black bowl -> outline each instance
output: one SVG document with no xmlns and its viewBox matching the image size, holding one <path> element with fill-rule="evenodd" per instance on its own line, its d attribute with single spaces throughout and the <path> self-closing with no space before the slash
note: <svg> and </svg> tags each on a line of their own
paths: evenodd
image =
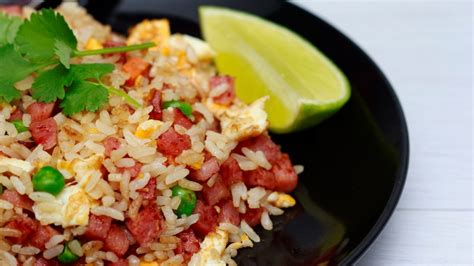
<svg viewBox="0 0 474 266">
<path fill-rule="evenodd" d="M 241 250 L 236 258 L 239 265 L 314 265 L 327 261 L 331 264 L 352 264 L 363 254 L 384 227 L 394 210 L 402 191 L 407 172 L 409 148 L 406 122 L 399 102 L 391 86 L 381 71 L 361 49 L 336 29 L 312 14 L 290 3 L 279 1 L 214 1 L 136 0 L 114 1 L 81 1 L 98 20 L 111 25 L 115 31 L 125 33 L 130 26 L 146 18 L 169 17 L 173 31 L 200 36 L 197 12 L 198 4 L 210 4 L 229 7 L 253 13 L 285 26 L 309 40 L 339 66 L 349 79 L 352 89 L 351 99 L 336 115 L 319 125 L 297 133 L 273 136 L 296 164 L 302 164 L 306 167 L 295 193 L 298 203 L 296 207 L 288 210 L 285 214 L 274 219 L 274 231 L 257 230 L 263 240 L 252 248 Z"/>
</svg>

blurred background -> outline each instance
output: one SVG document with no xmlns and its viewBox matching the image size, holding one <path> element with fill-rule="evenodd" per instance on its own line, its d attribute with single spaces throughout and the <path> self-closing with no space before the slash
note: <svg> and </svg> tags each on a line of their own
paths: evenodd
<svg viewBox="0 0 474 266">
<path fill-rule="evenodd" d="M 473 93 L 473 1 L 330 1 L 301 0 L 292 2 L 321 17 L 343 32 L 364 50 L 379 66 L 392 84 L 402 104 L 408 124 L 410 137 L 410 164 L 406 185 L 396 211 L 382 233 L 357 265 L 474 265 L 473 232 L 473 191 L 472 158 Z"/>
</svg>

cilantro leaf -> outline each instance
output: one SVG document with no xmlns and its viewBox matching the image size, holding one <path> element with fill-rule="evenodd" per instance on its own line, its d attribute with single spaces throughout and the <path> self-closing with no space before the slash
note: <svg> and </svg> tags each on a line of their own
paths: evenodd
<svg viewBox="0 0 474 266">
<path fill-rule="evenodd" d="M 82 81 L 78 80 L 73 82 L 60 106 L 63 108 L 63 113 L 67 115 L 71 115 L 85 110 L 92 112 L 96 111 L 103 105 L 108 102 L 108 92 L 106 88 L 99 84 L 86 81 Z"/>
<path fill-rule="evenodd" d="M 81 79 L 83 80 L 92 78 L 99 79 L 104 75 L 111 73 L 115 68 L 116 67 L 112 64 L 90 63 L 92 64 L 75 64 L 71 65 L 71 74 L 74 78 L 75 79 Z"/>
<path fill-rule="evenodd" d="M 9 102 L 15 99 L 19 99 L 21 96 L 21 94 L 14 86 L 15 83 L 24 79 L 33 72 L 37 70 L 38 66 L 27 61 L 15 50 L 13 45 L 9 44 L 0 48 L 0 100 L 3 100 Z"/>
<path fill-rule="evenodd" d="M 23 22 L 24 21 L 20 18 L 15 16 L 9 16 L 3 13 L 0 13 L 0 46 L 5 44 L 12 43 L 13 43 L 18 30 L 18 29 Z"/>
<path fill-rule="evenodd" d="M 36 62 L 40 62 L 49 60 L 55 55 L 56 41 L 61 41 L 72 50 L 76 50 L 77 41 L 72 31 L 65 21 L 63 16 L 55 12 L 51 9 L 43 9 L 31 15 L 30 19 L 24 22 L 20 27 L 15 38 L 15 42 L 19 48 L 19 51 L 29 59 Z"/>
<path fill-rule="evenodd" d="M 40 73 L 32 85 L 32 97 L 36 100 L 47 103 L 56 101 L 58 98 L 62 100 L 65 96 L 65 91 L 64 87 L 71 85 L 72 81 L 70 77 L 69 72 L 63 65 L 59 64 L 54 68 L 45 71 Z"/>
<path fill-rule="evenodd" d="M 55 53 L 58 57 L 61 64 L 68 68 L 70 67 L 70 59 L 73 52 L 73 49 L 63 42 L 64 41 L 57 40 L 55 42 L 55 49 L 54 51 Z"/>
</svg>

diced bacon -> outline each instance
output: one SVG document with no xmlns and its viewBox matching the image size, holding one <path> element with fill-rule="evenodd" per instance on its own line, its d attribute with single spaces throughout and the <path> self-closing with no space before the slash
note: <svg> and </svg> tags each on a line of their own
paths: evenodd
<svg viewBox="0 0 474 266">
<path fill-rule="evenodd" d="M 122 229 L 118 226 L 114 224 L 113 223 L 106 237 L 104 245 L 105 249 L 114 252 L 117 256 L 122 257 L 127 251 L 130 245 L 129 241 L 123 229 Z"/>
<path fill-rule="evenodd" d="M 226 90 L 221 94 L 213 98 L 214 101 L 219 104 L 224 105 L 230 105 L 234 99 L 235 95 L 234 78 L 229 76 L 213 76 L 215 77 L 211 77 L 209 83 L 211 90 L 214 89 L 219 86 L 226 86 Z"/>
<path fill-rule="evenodd" d="M 22 7 L 18 5 L 4 5 L 0 6 L 0 12 L 3 12 L 7 14 L 14 15 L 21 15 L 22 13 Z"/>
<path fill-rule="evenodd" d="M 22 120 L 23 113 L 18 107 L 10 116 L 9 121 L 20 120 Z"/>
<path fill-rule="evenodd" d="M 38 257 L 34 265 L 35 266 L 58 266 L 60 265 L 58 261 L 54 260 L 47 260 L 42 257 Z"/>
<path fill-rule="evenodd" d="M 45 248 L 45 243 L 48 242 L 51 237 L 55 235 L 59 234 L 59 232 L 50 226 L 48 225 L 45 226 L 39 225 L 37 229 L 32 235 L 30 240 L 30 244 L 42 250 L 46 249 Z"/>
<path fill-rule="evenodd" d="M 0 199 L 2 199 L 8 201 L 14 205 L 14 206 L 25 209 L 30 211 L 32 210 L 33 202 L 27 195 L 21 195 L 17 192 L 13 190 L 6 190 L 0 195 Z"/>
<path fill-rule="evenodd" d="M 194 212 L 200 215 L 198 221 L 191 226 L 194 231 L 197 235 L 201 237 L 205 237 L 208 233 L 213 231 L 217 225 L 217 212 L 213 206 L 209 206 L 204 204 L 201 200 L 198 200 L 195 207 Z"/>
<path fill-rule="evenodd" d="M 103 140 L 103 144 L 105 148 L 105 155 L 110 157 L 112 151 L 119 149 L 121 144 L 119 140 L 117 138 L 110 136 Z"/>
<path fill-rule="evenodd" d="M 157 195 L 157 182 L 156 178 L 152 177 L 149 181 L 147 185 L 142 189 L 138 190 L 138 191 L 142 196 L 144 200 L 152 200 L 156 199 Z"/>
<path fill-rule="evenodd" d="M 33 122 L 37 122 L 42 121 L 51 117 L 53 112 L 55 103 L 45 103 L 35 102 L 28 106 L 27 110 L 26 108 L 27 113 L 31 116 L 31 121 Z"/>
<path fill-rule="evenodd" d="M 110 266 L 129 266 L 128 260 L 126 259 L 120 258 L 122 259 L 117 260 L 119 261 L 113 262 L 109 262 L 105 265 Z"/>
<path fill-rule="evenodd" d="M 260 167 L 255 170 L 247 171 L 244 172 L 244 183 L 249 187 L 254 187 L 258 186 L 263 187 L 267 189 L 272 190 L 275 188 L 275 177 L 273 173 L 273 172 L 264 169 Z"/>
<path fill-rule="evenodd" d="M 243 181 L 243 172 L 240 168 L 236 160 L 231 156 L 220 166 L 220 170 L 219 172 L 227 186 L 229 187 L 234 184 Z"/>
<path fill-rule="evenodd" d="M 259 150 L 263 152 L 268 161 L 273 165 L 277 161 L 281 154 L 279 146 L 274 143 L 269 136 L 265 134 L 258 135 L 260 136 L 249 139 L 240 142 L 235 151 L 241 152 L 242 147 L 246 147 L 255 152 Z"/>
<path fill-rule="evenodd" d="M 150 114 L 150 118 L 156 120 L 161 120 L 162 118 L 162 111 L 161 104 L 162 102 L 161 97 L 161 93 L 159 90 L 153 89 L 151 93 L 151 99 L 150 103 L 153 107 L 153 109 Z"/>
<path fill-rule="evenodd" d="M 275 190 L 285 192 L 289 192 L 293 191 L 296 187 L 298 182 L 298 177 L 287 153 L 283 153 L 278 160 L 273 166 L 271 170 L 275 177 Z"/>
<path fill-rule="evenodd" d="M 142 163 L 136 161 L 134 166 L 130 167 L 118 167 L 118 171 L 122 173 L 126 171 L 129 171 L 130 175 L 132 179 L 137 177 L 139 174 L 143 165 Z"/>
<path fill-rule="evenodd" d="M 264 208 L 260 208 L 256 209 L 247 208 L 246 212 L 245 214 L 241 214 L 241 219 L 246 221 L 252 227 L 257 225 L 261 223 L 260 222 L 261 216 L 264 210 Z"/>
<path fill-rule="evenodd" d="M 127 80 L 127 85 L 132 86 L 135 81 L 135 80 L 138 76 L 143 74 L 148 68 L 149 64 L 141 58 L 139 57 L 131 57 L 133 58 L 129 58 L 123 66 L 123 70 L 131 75 L 130 76 L 129 80 Z"/>
<path fill-rule="evenodd" d="M 180 125 L 187 129 L 191 128 L 193 124 L 191 120 L 182 113 L 179 109 L 175 108 L 173 110 L 173 123 L 179 125 Z"/>
<path fill-rule="evenodd" d="M 107 236 L 109 229 L 111 228 L 112 218 L 111 218 L 107 216 L 97 216 L 93 214 L 91 214 L 89 218 L 89 222 L 86 229 L 84 236 L 88 238 L 88 239 L 97 240 L 104 240 Z"/>
<path fill-rule="evenodd" d="M 178 134 L 173 128 L 170 128 L 158 138 L 157 145 L 158 150 L 166 155 L 177 156 L 187 149 L 191 148 L 191 140 L 189 136 L 185 134 L 183 135 Z"/>
<path fill-rule="evenodd" d="M 230 223 L 235 225 L 239 225 L 240 223 L 240 218 L 239 211 L 233 205 L 232 201 L 228 200 L 221 204 L 220 205 L 221 210 L 218 216 L 218 222 L 221 223 Z"/>
<path fill-rule="evenodd" d="M 126 225 L 128 229 L 133 236 L 136 241 L 142 246 L 152 242 L 152 241 L 158 237 L 165 227 L 164 221 L 160 211 L 156 206 L 149 205 L 142 209 L 134 219 L 128 218 L 126 221 Z"/>
<path fill-rule="evenodd" d="M 191 258 L 193 254 L 198 252 L 200 248 L 199 240 L 196 237 L 192 229 L 188 229 L 178 234 L 177 237 L 181 240 L 178 244 L 176 249 L 174 250 L 176 254 L 180 254 L 184 256 L 185 261 L 187 261 Z"/>
<path fill-rule="evenodd" d="M 219 165 L 217 160 L 214 156 L 208 160 L 204 162 L 199 170 L 195 170 L 191 171 L 190 176 L 192 179 L 203 182 L 208 180 L 210 177 L 219 172 Z"/>
<path fill-rule="evenodd" d="M 229 198 L 231 196 L 230 192 L 228 188 L 224 183 L 222 179 L 223 178 L 218 177 L 212 187 L 209 187 L 206 183 L 203 187 L 202 194 L 207 204 L 211 206 L 216 204 L 222 200 Z"/>
<path fill-rule="evenodd" d="M 57 143 L 57 126 L 56 122 L 53 118 L 49 118 L 42 121 L 36 122 L 32 122 L 29 127 L 33 140 L 38 144 L 42 144 L 44 150 L 49 150 L 53 148 Z"/>
<path fill-rule="evenodd" d="M 27 242 L 32 235 L 37 229 L 38 225 L 38 222 L 37 222 L 25 215 L 17 215 L 13 220 L 8 223 L 5 227 L 18 230 L 21 232 L 21 236 L 17 238 L 10 238 L 13 243 L 25 244 L 23 243 Z"/>
</svg>

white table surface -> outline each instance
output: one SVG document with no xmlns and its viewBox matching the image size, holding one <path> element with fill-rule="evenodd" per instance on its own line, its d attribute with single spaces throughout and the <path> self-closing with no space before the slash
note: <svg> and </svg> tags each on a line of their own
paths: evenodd
<svg viewBox="0 0 474 266">
<path fill-rule="evenodd" d="M 324 19 L 347 35 L 372 57 L 388 77 L 400 99 L 407 118 L 410 138 L 410 163 L 407 181 L 402 197 L 394 214 L 379 238 L 364 256 L 358 265 L 474 265 L 473 235 L 473 185 L 472 166 L 473 120 L 472 95 L 473 73 L 472 63 L 473 35 L 473 3 L 469 1 L 342 1 L 298 0 L 294 2 Z"/>
</svg>

